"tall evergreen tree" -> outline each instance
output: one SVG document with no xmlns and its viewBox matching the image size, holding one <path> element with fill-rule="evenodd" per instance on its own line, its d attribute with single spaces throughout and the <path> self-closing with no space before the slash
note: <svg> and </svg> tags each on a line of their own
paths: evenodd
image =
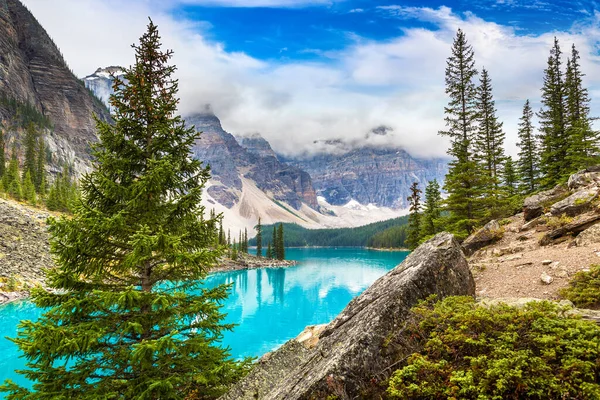
<svg viewBox="0 0 600 400">
<path fill-rule="evenodd" d="M 285 251 L 284 234 L 284 230 L 283 223 L 280 223 L 278 227 L 276 246 L 277 246 L 277 259 L 280 260 L 284 260 L 285 258 Z"/>
<path fill-rule="evenodd" d="M 228 295 L 226 285 L 209 290 L 200 286 L 221 253 L 214 245 L 214 227 L 200 216 L 205 212 L 200 203 L 203 187 L 209 177 L 209 171 L 188 155 L 199 134 L 175 114 L 177 107 L 177 82 L 171 78 L 175 68 L 166 64 L 173 53 L 161 51 L 157 27 L 151 22 L 135 49 L 136 63 L 120 78 L 115 78 L 115 93 L 111 98 L 115 125 L 97 121 L 100 142 L 94 147 L 95 170 L 82 178 L 82 197 L 76 205 L 73 217 L 50 220 L 50 240 L 56 268 L 48 270 L 46 284 L 54 290 L 33 289 L 31 300 L 45 311 L 38 321 L 22 321 L 16 341 L 27 360 L 26 376 L 33 382 L 32 390 L 8 382 L 3 388 L 9 399 L 37 398 L 86 399 L 114 398 L 127 399 L 183 399 L 190 388 L 197 385 L 204 396 L 218 396 L 233 376 L 235 364 L 226 350 L 218 346 L 223 331 L 232 327 L 224 324 L 218 304 Z"/>
<path fill-rule="evenodd" d="M 17 200 L 22 200 L 22 189 L 18 156 L 17 148 L 15 143 L 13 143 L 11 154 L 11 158 L 9 163 L 8 168 L 3 178 L 3 185 L 8 194 L 13 198 Z"/>
<path fill-rule="evenodd" d="M 563 175 L 569 175 L 582 168 L 584 168 L 596 163 L 600 154 L 600 133 L 592 129 L 590 114 L 590 100 L 587 88 L 583 87 L 583 78 L 585 75 L 581 70 L 579 53 L 574 44 L 571 51 L 571 57 L 568 61 L 565 80 L 567 125 L 568 148 L 568 165 L 570 169 Z"/>
<path fill-rule="evenodd" d="M 46 191 L 46 149 L 44 139 L 40 136 L 38 140 L 37 156 L 35 170 L 36 170 L 34 182 L 35 186 L 36 192 L 43 196 Z"/>
<path fill-rule="evenodd" d="M 4 133 L 1 128 L 0 131 L 0 180 L 4 175 L 6 171 L 6 165 L 5 146 Z"/>
<path fill-rule="evenodd" d="M 533 112 L 528 99 L 524 104 L 522 115 L 520 119 L 518 134 L 519 140 L 518 145 L 519 149 L 517 165 L 517 170 L 520 182 L 521 182 L 520 191 L 526 194 L 535 192 L 539 186 L 539 150 L 532 121 Z"/>
<path fill-rule="evenodd" d="M 518 193 L 518 187 L 517 176 L 512 158 L 513 157 L 509 157 L 505 160 L 505 164 L 503 174 L 503 179 L 504 189 L 507 197 L 512 197 Z"/>
<path fill-rule="evenodd" d="M 219 221 L 219 245 L 224 246 L 227 244 L 223 227 L 222 218 L 220 218 Z"/>
<path fill-rule="evenodd" d="M 247 228 L 245 228 L 244 231 L 244 253 L 248 254 L 248 237 Z"/>
<path fill-rule="evenodd" d="M 478 163 L 474 160 L 472 143 L 477 127 L 477 90 L 474 79 L 478 73 L 476 69 L 473 49 L 468 43 L 464 33 L 459 28 L 452 47 L 451 54 L 447 61 L 445 83 L 446 81 L 446 93 L 450 98 L 448 105 L 445 109 L 446 130 L 438 132 L 450 138 L 450 148 L 447 153 L 453 158 L 449 165 L 449 169 L 445 182 L 445 189 L 448 194 L 446 202 L 447 208 L 451 213 L 449 220 L 452 229 L 461 236 L 471 233 L 484 217 L 485 208 L 481 201 L 482 185 L 482 174 Z"/>
<path fill-rule="evenodd" d="M 567 157 L 569 144 L 566 132 L 566 97 L 563 74 L 561 68 L 561 52 L 558 40 L 556 37 L 547 62 L 547 67 L 544 72 L 544 81 L 542 89 L 542 108 L 538 114 L 540 125 L 541 153 L 540 160 L 540 168 L 542 175 L 541 183 L 544 188 L 551 188 L 562 180 L 566 171 L 570 170 Z"/>
<path fill-rule="evenodd" d="M 277 247 L 278 240 L 277 231 L 277 227 L 274 223 L 273 228 L 272 238 L 270 244 L 271 244 L 272 256 L 273 259 L 278 259 L 278 245 Z"/>
<path fill-rule="evenodd" d="M 268 242 L 266 253 L 266 258 L 269 259 L 273 259 L 273 252 L 271 242 Z"/>
<path fill-rule="evenodd" d="M 33 183 L 37 180 L 37 170 L 38 172 L 37 163 L 38 135 L 39 135 L 33 123 L 31 123 L 27 126 L 26 130 L 24 142 L 25 155 L 23 169 L 23 175 L 29 172 Z"/>
<path fill-rule="evenodd" d="M 413 182 L 410 188 L 411 194 L 407 199 L 409 203 L 409 213 L 408 230 L 406 242 L 407 245 L 410 250 L 414 250 L 418 246 L 420 238 L 420 227 L 421 223 L 420 218 L 421 207 L 420 200 L 420 196 L 422 192 L 417 182 Z"/>
<path fill-rule="evenodd" d="M 425 199 L 422 216 L 421 215 L 420 237 L 423 238 L 429 237 L 439 232 L 439 220 L 441 216 L 442 196 L 441 196 L 439 184 L 435 178 L 433 181 L 429 182 L 425 190 Z"/>
<path fill-rule="evenodd" d="M 36 205 L 36 195 L 35 188 L 34 184 L 32 180 L 30 171 L 26 171 L 23 177 L 22 189 L 23 197 L 27 202 L 33 205 Z"/>
<path fill-rule="evenodd" d="M 256 230 L 256 254 L 258 257 L 262 257 L 262 230 L 261 219 L 259 216 L 258 222 L 255 228 Z"/>
<path fill-rule="evenodd" d="M 499 189 L 502 178 L 501 173 L 505 159 L 504 148 L 504 143 L 505 135 L 502 128 L 502 124 L 498 119 L 492 91 L 491 79 L 486 69 L 482 69 L 480 81 L 480 85 L 477 89 L 477 97 L 478 127 L 473 142 L 476 161 L 479 161 L 487 179 L 484 185 L 483 196 L 493 200 L 488 203 L 493 207 L 498 203 Z"/>
</svg>

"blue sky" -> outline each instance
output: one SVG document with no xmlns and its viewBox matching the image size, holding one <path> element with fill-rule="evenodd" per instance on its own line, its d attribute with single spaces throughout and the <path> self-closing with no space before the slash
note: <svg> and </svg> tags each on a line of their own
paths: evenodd
<svg viewBox="0 0 600 400">
<path fill-rule="evenodd" d="M 600 115 L 600 6 L 594 1 L 532 0 L 490 0 L 474 1 L 452 0 L 419 1 L 411 0 L 127 0 L 23 0 L 58 44 L 74 72 L 82 78 L 101 66 L 116 65 L 129 66 L 133 61 L 131 46 L 144 31 L 149 16 L 158 24 L 165 46 L 176 51 L 173 61 L 178 67 L 177 76 L 180 80 L 181 113 L 190 114 L 210 104 L 227 130 L 238 135 L 261 133 L 277 151 L 288 154 L 323 151 L 313 142 L 341 138 L 353 143 L 403 147 L 413 154 L 422 157 L 444 156 L 448 143 L 436 133 L 444 127 L 443 109 L 448 100 L 444 91 L 444 67 L 457 29 L 462 28 L 474 49 L 477 69 L 487 68 L 491 76 L 499 118 L 504 124 L 508 152 L 516 156 L 517 126 L 524 102 L 528 99 L 539 110 L 543 71 L 555 35 L 566 53 L 574 43 L 580 52 L 585 84 L 590 90 L 593 115 Z M 387 136 L 365 134 L 381 124 L 393 129 Z"/>
<path fill-rule="evenodd" d="M 517 0 L 495 1 L 491 0 L 473 1 L 450 0 L 446 1 L 396 1 L 349 0 L 323 4 L 308 4 L 289 7 L 265 7 L 210 5 L 181 5 L 171 10 L 177 17 L 206 22 L 201 28 L 208 38 L 225 43 L 226 50 L 243 52 L 260 59 L 283 61 L 301 59 L 321 59 L 330 51 L 340 51 L 357 40 L 383 41 L 399 37 L 404 29 L 416 28 L 437 29 L 435 24 L 411 18 L 401 18 L 394 6 L 439 8 L 443 6 L 451 8 L 455 13 L 473 13 L 484 20 L 502 25 L 515 27 L 521 35 L 539 34 L 554 30 L 568 30 L 575 21 L 588 17 L 598 8 L 594 2 L 572 1 L 527 1 Z M 241 2 L 250 5 L 253 1 Z"/>
</svg>

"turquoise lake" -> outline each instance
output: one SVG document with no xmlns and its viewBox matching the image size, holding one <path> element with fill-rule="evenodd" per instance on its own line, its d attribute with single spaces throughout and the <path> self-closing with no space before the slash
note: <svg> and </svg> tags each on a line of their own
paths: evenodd
<svg viewBox="0 0 600 400">
<path fill-rule="evenodd" d="M 404 260 L 408 252 L 383 252 L 357 248 L 286 248 L 286 258 L 300 261 L 298 266 L 287 268 L 275 268 L 216 273 L 208 277 L 206 284 L 210 286 L 226 283 L 232 283 L 232 291 L 222 308 L 227 315 L 226 322 L 238 324 L 234 331 L 225 333 L 223 344 L 230 347 L 233 357 L 238 358 L 249 356 L 257 357 L 278 347 L 290 339 L 295 337 L 308 325 L 328 323 L 355 297 L 388 271 Z M 42 312 L 27 300 L 0 306 L 0 383 L 9 378 L 25 386 L 27 381 L 13 371 L 25 367 L 25 360 L 19 357 L 17 347 L 5 337 L 16 337 L 18 321 L 25 319 L 36 320 Z"/>
</svg>

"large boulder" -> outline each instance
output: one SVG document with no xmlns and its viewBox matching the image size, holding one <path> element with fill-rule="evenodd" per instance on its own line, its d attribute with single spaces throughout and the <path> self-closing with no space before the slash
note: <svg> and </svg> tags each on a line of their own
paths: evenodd
<svg viewBox="0 0 600 400">
<path fill-rule="evenodd" d="M 462 246 L 466 255 L 470 256 L 476 251 L 484 247 L 494 243 L 502 238 L 503 234 L 502 228 L 496 220 L 493 220 L 489 222 L 482 228 L 470 236 L 463 242 Z"/>
<path fill-rule="evenodd" d="M 578 172 L 570 176 L 567 185 L 570 190 L 577 190 L 594 185 L 600 185 L 600 165 L 598 166 L 593 166 Z"/>
<path fill-rule="evenodd" d="M 600 224 L 595 224 L 585 230 L 579 234 L 575 240 L 576 246 L 585 246 L 600 243 Z"/>
<path fill-rule="evenodd" d="M 529 197 L 524 200 L 523 212 L 525 221 L 529 221 L 540 216 L 544 213 L 544 208 L 549 206 L 558 201 L 564 198 L 568 195 L 568 189 L 562 185 L 557 185 L 555 188 L 538 193 Z"/>
<path fill-rule="evenodd" d="M 391 366 L 419 349 L 416 343 L 402 330 L 415 303 L 435 293 L 440 299 L 452 295 L 475 295 L 475 284 L 460 245 L 451 234 L 441 233 L 422 245 L 409 255 L 405 261 L 377 281 L 361 295 L 353 300 L 318 336 L 318 341 L 301 342 L 293 339 L 257 363 L 251 373 L 223 396 L 222 400 L 256 399 L 267 400 L 281 399 L 292 400 L 325 399 L 329 396 L 341 398 L 369 397 L 370 390 L 381 390 L 380 383 L 389 377 L 392 371 Z"/>
<path fill-rule="evenodd" d="M 592 187 L 590 188 L 582 189 L 564 199 L 553 204 L 550 209 L 550 213 L 555 216 L 565 214 L 572 217 L 580 214 L 588 210 L 592 207 L 594 201 L 598 196 L 598 187 Z"/>
</svg>

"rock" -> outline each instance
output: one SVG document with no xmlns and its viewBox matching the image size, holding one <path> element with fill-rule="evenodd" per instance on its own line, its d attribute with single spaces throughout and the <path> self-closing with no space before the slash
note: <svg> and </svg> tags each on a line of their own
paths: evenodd
<svg viewBox="0 0 600 400">
<path fill-rule="evenodd" d="M 553 261 L 551 260 L 543 260 L 542 263 L 542 265 L 548 265 L 552 264 Z"/>
<path fill-rule="evenodd" d="M 552 277 L 545 272 L 544 271 L 541 275 L 540 279 L 543 284 L 550 285 L 554 280 Z"/>
<path fill-rule="evenodd" d="M 600 166 L 594 166 L 587 169 L 578 172 L 570 176 L 567 185 L 569 189 L 574 191 L 583 188 L 591 186 L 600 184 Z"/>
<path fill-rule="evenodd" d="M 526 231 L 535 227 L 543 223 L 545 223 L 545 218 L 542 216 L 538 216 L 540 217 L 535 218 L 528 222 L 522 225 L 520 229 L 522 231 Z"/>
<path fill-rule="evenodd" d="M 467 238 L 462 244 L 465 253 L 468 257 L 477 250 L 494 243 L 502 238 L 503 234 L 503 231 L 496 219 L 489 222 L 482 228 Z"/>
<path fill-rule="evenodd" d="M 565 235 L 578 234 L 586 230 L 600 221 L 600 214 L 592 213 L 581 215 L 572 222 L 547 233 L 540 239 L 539 243 L 541 246 L 545 246 L 557 241 L 564 237 Z"/>
<path fill-rule="evenodd" d="M 569 276 L 569 274 L 567 270 L 564 267 L 557 270 L 553 273 L 554 276 L 558 278 L 568 278 Z"/>
<path fill-rule="evenodd" d="M 562 185 L 557 185 L 555 188 L 535 194 L 525 199 L 523 209 L 524 220 L 529 221 L 544 214 L 544 208 L 547 207 L 565 197 L 569 193 L 566 187 Z"/>
<path fill-rule="evenodd" d="M 516 255 L 507 256 L 500 260 L 504 262 L 508 261 L 512 261 L 520 259 L 522 259 L 523 255 L 521 254 L 514 254 Z"/>
<path fill-rule="evenodd" d="M 393 372 L 388 367 L 398 360 L 419 350 L 416 344 L 403 329 L 412 307 L 420 300 L 434 293 L 440 298 L 453 295 L 475 295 L 475 285 L 466 260 L 458 242 L 449 233 L 441 233 L 422 245 L 409 255 L 405 261 L 380 279 L 347 306 L 322 332 L 313 347 L 303 345 L 296 340 L 291 340 L 269 355 L 268 359 L 259 361 L 252 371 L 225 395 L 222 400 L 240 400 L 249 399 L 274 400 L 325 399 L 329 396 L 337 395 L 341 398 L 356 398 L 370 389 L 380 390 L 380 384 Z"/>
<path fill-rule="evenodd" d="M 386 148 L 365 145 L 357 148 L 354 144 L 346 143 L 342 140 L 316 143 L 314 151 L 309 151 L 313 156 L 278 156 L 282 161 L 295 166 L 309 173 L 319 196 L 323 196 L 330 205 L 346 205 L 349 201 L 354 200 L 363 205 L 372 204 L 382 207 L 407 208 L 406 198 L 410 195 L 410 184 L 415 181 L 422 182 L 429 182 L 436 178 L 438 182 L 443 182 L 448 166 L 447 161 L 442 159 L 420 159 L 412 156 L 402 149 L 390 147 Z"/>
<path fill-rule="evenodd" d="M 595 224 L 585 230 L 578 235 L 575 240 L 575 244 L 578 246 L 585 246 L 593 244 L 600 243 L 600 224 Z"/>
<path fill-rule="evenodd" d="M 556 216 L 565 214 L 572 217 L 580 214 L 591 208 L 593 202 L 598 196 L 598 188 L 590 188 L 581 190 L 573 194 L 562 200 L 557 202 L 552 205 L 550 211 L 553 216 Z"/>
<path fill-rule="evenodd" d="M 110 119 L 109 113 L 101 102 L 86 89 L 79 78 L 71 72 L 60 51 L 51 38 L 27 8 L 18 0 L 0 0 L 0 92 L 7 97 L 28 105 L 51 121 L 53 127 L 52 133 L 42 132 L 48 148 L 53 154 L 51 168 L 58 172 L 64 164 L 72 164 L 77 173 L 85 172 L 91 165 L 90 144 L 97 141 L 97 131 L 94 116 L 106 121 Z M 14 109 L 0 105 L 0 119 L 6 127 L 6 122 L 19 117 L 15 115 Z"/>
</svg>

